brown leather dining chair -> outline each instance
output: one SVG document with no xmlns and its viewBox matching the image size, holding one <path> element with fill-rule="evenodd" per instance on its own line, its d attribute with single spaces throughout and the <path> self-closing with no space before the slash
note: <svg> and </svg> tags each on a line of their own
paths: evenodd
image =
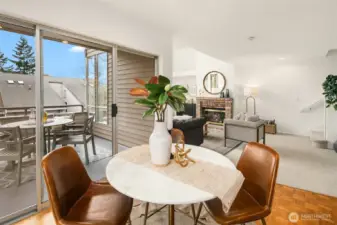
<svg viewBox="0 0 337 225">
<path fill-rule="evenodd" d="M 238 224 L 242 224 L 258 220 L 261 220 L 264 225 L 266 224 L 265 219 L 271 212 L 273 198 L 279 162 L 279 154 L 273 149 L 260 143 L 250 142 L 246 146 L 237 164 L 237 169 L 240 170 L 245 178 L 245 180 L 241 188 L 228 213 L 224 213 L 221 201 L 218 198 L 204 202 L 206 209 L 216 222 L 221 225 Z M 199 217 L 202 206 L 201 203 L 197 213 L 197 218 Z"/>
<path fill-rule="evenodd" d="M 79 157 L 74 149 L 70 146 L 66 146 L 53 151 L 44 157 L 42 161 L 42 168 L 54 217 L 57 225 L 125 225 L 129 221 L 129 217 L 132 209 L 133 199 L 126 196 L 120 193 L 116 190 L 107 182 L 95 182 L 90 179 Z"/>
</svg>

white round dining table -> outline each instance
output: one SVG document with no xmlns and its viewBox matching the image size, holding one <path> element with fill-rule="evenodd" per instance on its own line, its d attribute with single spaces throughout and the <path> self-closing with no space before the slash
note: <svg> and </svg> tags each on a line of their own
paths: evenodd
<svg viewBox="0 0 337 225">
<path fill-rule="evenodd" d="M 109 162 L 106 168 L 106 176 L 110 184 L 121 193 L 135 199 L 150 203 L 169 205 L 169 223 L 170 225 L 174 224 L 174 205 L 200 203 L 215 198 L 216 196 L 192 186 L 173 179 L 155 171 L 154 169 L 130 162 L 124 160 L 116 154 Z M 186 143 L 185 148 L 193 150 L 188 154 L 192 159 L 205 161 L 235 170 L 236 168 L 234 164 L 226 157 L 212 150 L 198 146 L 188 145 Z M 174 145 L 172 145 L 172 152 L 175 151 Z M 133 151 L 132 148 L 123 151 Z"/>
</svg>

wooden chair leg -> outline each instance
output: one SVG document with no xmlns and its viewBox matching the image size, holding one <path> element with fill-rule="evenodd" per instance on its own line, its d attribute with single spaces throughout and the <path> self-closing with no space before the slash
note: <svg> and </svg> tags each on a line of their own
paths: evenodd
<svg viewBox="0 0 337 225">
<path fill-rule="evenodd" d="M 264 218 L 261 219 L 263 225 L 266 225 L 266 222 Z"/>
<path fill-rule="evenodd" d="M 89 159 L 88 152 L 87 143 L 85 140 L 84 144 L 85 156 L 85 162 L 87 166 L 89 163 Z"/>
<path fill-rule="evenodd" d="M 145 206 L 145 212 L 144 216 L 143 225 L 146 225 L 148 215 L 149 203 L 147 202 Z"/>
<path fill-rule="evenodd" d="M 17 185 L 18 187 L 21 183 L 21 177 L 22 163 L 22 159 L 21 157 L 18 161 L 18 166 L 17 170 L 18 168 L 17 175 Z"/>
<path fill-rule="evenodd" d="M 93 135 L 91 140 L 92 144 L 93 154 L 96 155 L 96 151 L 94 139 L 94 137 Z"/>
<path fill-rule="evenodd" d="M 198 220 L 200 216 L 203 204 L 204 203 L 200 203 L 200 205 L 199 205 L 196 217 L 194 221 L 194 225 L 197 225 L 198 224 Z"/>
</svg>

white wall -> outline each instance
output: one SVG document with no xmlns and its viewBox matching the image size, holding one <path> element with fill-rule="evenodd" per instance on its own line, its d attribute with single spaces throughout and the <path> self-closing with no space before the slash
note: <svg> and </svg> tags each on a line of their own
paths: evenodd
<svg viewBox="0 0 337 225">
<path fill-rule="evenodd" d="M 174 81 L 182 83 L 191 79 L 190 76 L 194 79 L 199 90 L 203 90 L 203 78 L 206 73 L 212 70 L 217 70 L 221 72 L 226 76 L 227 84 L 226 88 L 231 91 L 231 95 L 234 99 L 234 114 L 245 111 L 245 98 L 243 95 L 243 89 L 245 85 L 258 86 L 258 96 L 256 97 L 257 113 L 264 119 L 275 119 L 278 126 L 278 131 L 282 133 L 286 133 L 298 135 L 310 136 L 312 130 L 323 130 L 324 126 L 324 109 L 323 104 L 309 112 L 305 113 L 300 111 L 318 101 L 323 99 L 322 91 L 322 84 L 328 74 L 337 74 L 337 56 L 305 58 L 288 58 L 281 60 L 274 56 L 268 55 L 253 55 L 245 57 L 229 62 L 225 62 L 187 47 L 175 46 L 173 51 L 174 61 Z M 327 109 L 327 137 L 330 143 L 337 141 L 337 113 L 332 109 Z M 204 92 L 202 96 L 212 96 Z M 252 110 L 252 104 L 250 104 L 250 113 Z"/>
<path fill-rule="evenodd" d="M 189 47 L 183 46 L 179 46 L 175 45 L 173 51 L 173 70 L 174 82 L 181 84 L 191 83 L 192 85 L 196 84 L 197 88 L 196 95 L 206 97 L 219 97 L 219 95 L 212 95 L 204 91 L 203 84 L 203 80 L 206 74 L 211 71 L 218 71 L 224 74 L 226 78 L 226 88 L 232 92 L 234 88 L 234 66 L 231 64 L 215 58 Z"/>
<path fill-rule="evenodd" d="M 309 136 L 312 129 L 323 128 L 324 120 L 324 113 L 323 106 L 308 113 L 301 113 L 302 109 L 323 98 L 322 93 L 322 84 L 328 74 L 337 73 L 337 60 L 333 57 L 318 57 L 307 59 L 293 60 L 289 59 L 281 60 L 274 58 L 274 60 L 263 58 L 260 61 L 257 56 L 252 60 L 240 60 L 235 63 L 235 69 L 237 77 L 237 89 L 242 91 L 243 85 L 254 85 L 258 86 L 259 92 L 257 99 L 257 114 L 266 119 L 276 119 L 279 131 L 292 134 Z M 337 139 L 337 127 L 328 123 L 328 130 L 330 134 L 328 138 L 331 142 Z M 237 111 L 244 111 L 245 104 L 243 94 L 236 103 Z M 333 121 L 333 115 L 337 114 L 329 113 L 328 119 Z"/>
<path fill-rule="evenodd" d="M 217 97 L 221 96 L 219 94 L 215 95 L 210 94 L 205 91 L 204 90 L 203 84 L 203 80 L 206 74 L 211 71 L 218 71 L 222 73 L 225 77 L 226 81 L 226 89 L 229 89 L 231 94 L 233 93 L 235 76 L 234 70 L 234 66 L 231 64 L 220 60 L 200 52 L 197 52 L 196 57 L 196 64 L 197 70 L 196 77 L 197 81 L 196 81 L 198 89 L 198 96 L 209 97 Z M 201 94 L 199 93 L 202 92 Z"/>
</svg>

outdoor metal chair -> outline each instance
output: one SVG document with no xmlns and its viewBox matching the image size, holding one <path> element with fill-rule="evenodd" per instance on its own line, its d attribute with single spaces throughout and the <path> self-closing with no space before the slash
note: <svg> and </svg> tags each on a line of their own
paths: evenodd
<svg viewBox="0 0 337 225">
<path fill-rule="evenodd" d="M 67 130 L 55 131 L 53 135 L 53 149 L 55 149 L 56 145 L 60 145 L 64 146 L 72 144 L 75 145 L 79 144 L 83 144 L 84 145 L 85 155 L 85 163 L 89 165 L 89 159 L 87 143 L 91 141 L 92 142 L 93 154 L 96 155 L 96 151 L 95 146 L 93 131 L 93 121 L 94 117 L 90 117 L 86 119 L 86 120 L 83 127 L 77 127 L 73 129 Z"/>
<path fill-rule="evenodd" d="M 20 127 L 12 127 L 10 128 L 0 128 L 0 161 L 6 161 L 11 162 L 14 167 L 16 161 L 18 161 L 17 176 L 17 185 L 19 186 L 21 182 L 22 163 L 22 159 L 26 156 L 30 157 L 35 151 L 35 136 L 24 138 L 23 139 Z"/>
</svg>

